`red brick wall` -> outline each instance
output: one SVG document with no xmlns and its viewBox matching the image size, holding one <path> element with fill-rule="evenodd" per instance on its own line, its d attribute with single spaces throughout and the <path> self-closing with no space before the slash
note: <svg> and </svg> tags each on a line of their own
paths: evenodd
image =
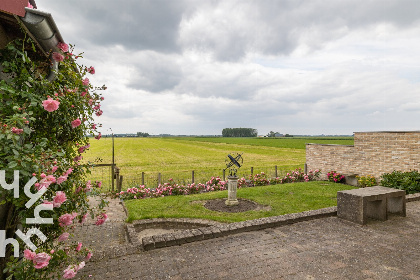
<svg viewBox="0 0 420 280">
<path fill-rule="evenodd" d="M 416 170 L 420 170 L 420 131 L 413 132 L 356 132 L 354 138 L 354 146 L 315 144 L 306 144 L 306 162 L 308 169 L 321 169 L 324 179 L 327 172 L 334 170 L 344 174 L 373 175 L 378 179 L 384 173 L 389 173 L 395 170 L 403 171 Z"/>
</svg>

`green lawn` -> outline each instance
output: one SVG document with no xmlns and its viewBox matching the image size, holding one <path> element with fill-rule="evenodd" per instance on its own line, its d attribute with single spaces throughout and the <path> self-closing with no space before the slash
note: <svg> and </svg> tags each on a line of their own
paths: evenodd
<svg viewBox="0 0 420 280">
<path fill-rule="evenodd" d="M 315 181 L 304 183 L 297 183 L 267 186 L 238 189 L 237 197 L 251 200 L 263 205 L 271 206 L 271 211 L 250 211 L 238 213 L 225 213 L 208 210 L 202 204 L 193 202 L 227 197 L 227 191 L 223 191 L 184 196 L 171 196 L 160 198 L 153 198 L 138 200 L 129 200 L 125 202 L 128 212 L 128 221 L 131 222 L 134 220 L 156 218 L 196 218 L 212 220 L 223 222 L 235 222 L 299 212 L 318 209 L 337 205 L 336 199 L 337 191 L 352 189 L 352 186 L 321 181 Z"/>
<path fill-rule="evenodd" d="M 307 143 L 329 144 L 352 145 L 354 144 L 354 137 L 292 137 L 270 138 L 265 138 L 261 137 L 257 138 L 246 138 L 214 137 L 210 138 L 204 137 L 186 137 L 182 138 L 173 138 L 182 141 L 193 141 L 215 143 L 221 143 L 232 144 L 245 145 L 262 146 L 280 148 L 301 149 L 305 149 Z"/>
<path fill-rule="evenodd" d="M 354 138 L 277 138 L 273 139 L 263 138 L 215 138 L 185 137 L 183 138 L 115 138 L 115 161 L 124 177 L 123 184 L 123 189 L 140 184 L 141 173 L 145 172 L 146 185 L 151 186 L 157 185 L 157 175 L 159 171 L 162 176 L 162 182 L 166 182 L 169 178 L 173 178 L 177 183 L 186 184 L 190 182 L 192 170 L 195 170 L 195 182 L 205 182 L 213 176 L 222 176 L 222 171 L 225 167 L 225 161 L 227 154 L 236 153 L 243 153 L 244 163 L 238 174 L 240 176 L 246 176 L 251 173 L 251 166 L 255 173 L 264 172 L 274 177 L 274 166 L 278 167 L 278 176 L 282 176 L 287 172 L 299 168 L 303 168 L 305 161 L 305 143 L 319 143 L 352 144 Z M 91 147 L 83 156 L 84 162 L 111 163 L 112 159 L 112 139 L 104 137 L 99 141 L 91 139 Z M 110 168 L 98 168 L 93 168 L 93 174 L 89 179 L 103 181 L 105 190 L 110 187 Z"/>
</svg>

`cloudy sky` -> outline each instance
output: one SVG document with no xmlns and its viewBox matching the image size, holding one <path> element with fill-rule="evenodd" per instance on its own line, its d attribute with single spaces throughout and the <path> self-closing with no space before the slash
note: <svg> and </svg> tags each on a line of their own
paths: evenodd
<svg viewBox="0 0 420 280">
<path fill-rule="evenodd" d="M 97 120 L 103 124 L 103 134 L 112 129 L 114 133 L 134 133 L 140 131 L 152 134 L 220 134 L 224 127 L 250 127 L 258 129 L 259 134 L 267 134 L 270 130 L 292 134 L 351 134 L 356 131 L 420 130 L 420 0 L 350 0 L 305 0 L 256 0 L 252 1 L 240 0 L 88 0 L 36 0 L 39 10 L 51 13 L 65 41 L 76 46 L 76 52 L 84 52 L 83 65 L 96 67 L 96 74 L 90 79 L 95 86 L 107 85 L 103 106 L 104 114 Z"/>
</svg>

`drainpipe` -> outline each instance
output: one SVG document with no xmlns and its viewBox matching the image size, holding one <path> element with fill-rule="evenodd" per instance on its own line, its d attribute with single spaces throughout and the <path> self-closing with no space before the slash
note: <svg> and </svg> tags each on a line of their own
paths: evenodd
<svg viewBox="0 0 420 280">
<path fill-rule="evenodd" d="M 28 33 L 35 41 L 46 56 L 49 55 L 49 58 L 52 63 L 50 69 L 50 71 L 47 77 L 48 81 L 53 81 L 56 76 L 56 72 L 58 69 L 59 63 L 52 59 L 52 52 L 58 52 L 59 50 L 57 44 L 64 41 L 51 15 L 51 14 L 36 10 L 35 9 L 25 8 L 26 12 L 25 16 L 20 18 L 25 28 L 27 29 Z"/>
</svg>

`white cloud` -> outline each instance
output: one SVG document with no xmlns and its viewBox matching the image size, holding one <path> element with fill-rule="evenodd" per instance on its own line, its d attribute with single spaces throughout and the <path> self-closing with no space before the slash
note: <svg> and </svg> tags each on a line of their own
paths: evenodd
<svg viewBox="0 0 420 280">
<path fill-rule="evenodd" d="M 420 59 L 420 2 L 407 0 L 399 1 L 238 1 L 151 1 L 139 0 L 109 1 L 65 1 L 37 0 L 39 8 L 51 12 L 64 38 L 85 52 L 84 64 L 95 66 L 97 73 L 91 79 L 93 84 L 108 86 L 103 104 L 104 115 L 100 118 L 105 130 L 111 126 L 115 133 L 144 131 L 149 133 L 196 134 L 220 134 L 224 127 L 255 127 L 262 135 L 271 130 L 294 134 L 350 134 L 355 131 L 368 130 L 419 130 L 417 121 L 420 110 L 420 67 L 417 63 Z"/>
</svg>

